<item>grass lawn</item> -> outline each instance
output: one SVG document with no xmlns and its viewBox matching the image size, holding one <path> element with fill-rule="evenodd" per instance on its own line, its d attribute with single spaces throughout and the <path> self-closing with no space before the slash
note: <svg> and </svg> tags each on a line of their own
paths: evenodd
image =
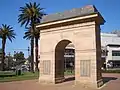
<svg viewBox="0 0 120 90">
<path fill-rule="evenodd" d="M 0 82 L 8 82 L 15 81 L 28 80 L 37 79 L 39 75 L 39 73 L 37 72 L 33 73 L 29 72 L 26 72 L 22 73 L 22 75 L 17 76 L 15 72 L 3 72 L 5 73 L 1 72 L 3 73 L 0 72 Z"/>
<path fill-rule="evenodd" d="M 16 81 L 27 80 L 38 79 L 39 75 L 39 72 L 32 73 L 30 72 L 25 72 L 20 75 L 16 75 L 16 72 L 12 72 L 8 71 L 7 72 L 3 71 L 5 72 L 1 71 L 0 72 L 0 82 L 7 82 Z M 71 72 L 71 70 L 66 70 L 64 73 L 64 75 L 74 75 L 74 71 Z"/>
<path fill-rule="evenodd" d="M 76 73 L 72 70 L 66 70 L 64 73 L 64 75 L 74 75 Z"/>
<path fill-rule="evenodd" d="M 108 70 L 102 70 L 103 73 L 120 73 L 120 69 L 110 69 Z"/>
</svg>

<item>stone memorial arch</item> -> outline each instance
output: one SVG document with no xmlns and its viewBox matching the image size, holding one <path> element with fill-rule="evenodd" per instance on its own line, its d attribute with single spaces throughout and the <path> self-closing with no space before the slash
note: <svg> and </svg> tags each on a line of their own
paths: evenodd
<svg viewBox="0 0 120 90">
<path fill-rule="evenodd" d="M 89 5 L 82 8 L 74 9 L 60 13 L 53 14 L 49 15 L 43 17 L 42 22 L 42 23 L 37 25 L 36 27 L 40 30 L 40 34 L 39 53 L 39 61 L 40 59 L 39 68 L 40 72 L 39 79 L 40 83 L 51 83 L 55 84 L 59 82 L 63 82 L 64 80 L 64 51 L 66 46 L 71 43 L 74 45 L 75 51 L 75 83 L 78 84 L 83 84 L 88 86 L 97 87 L 101 86 L 103 82 L 102 83 L 101 68 L 101 54 L 100 25 L 104 24 L 104 22 L 105 22 L 103 18 L 96 8 L 92 5 Z"/>
</svg>

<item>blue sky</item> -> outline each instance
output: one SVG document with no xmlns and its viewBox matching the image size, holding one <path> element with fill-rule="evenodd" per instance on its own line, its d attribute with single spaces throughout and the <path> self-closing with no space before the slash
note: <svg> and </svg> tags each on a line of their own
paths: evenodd
<svg viewBox="0 0 120 90">
<path fill-rule="evenodd" d="M 27 49 L 28 45 L 29 47 L 30 45 L 28 40 L 24 40 L 23 38 L 25 30 L 25 28 L 24 27 L 20 27 L 20 24 L 18 24 L 18 21 L 17 21 L 19 13 L 19 7 L 23 6 L 28 2 L 36 2 L 41 4 L 41 8 L 42 7 L 46 9 L 44 11 L 48 14 L 59 12 L 66 11 L 64 10 L 69 10 L 73 8 L 78 8 L 82 7 L 86 5 L 90 5 L 91 4 L 96 6 L 96 7 L 102 15 L 106 21 L 106 22 L 102 27 L 101 25 L 102 32 L 109 32 L 113 30 L 120 30 L 120 0 L 1 0 L 0 5 L 0 27 L 2 23 L 3 24 L 7 24 L 13 26 L 14 29 L 17 35 L 15 40 L 14 40 L 12 44 L 11 42 L 7 41 L 6 48 L 6 54 L 8 54 L 8 52 L 12 52 L 10 53 L 12 54 L 14 50 L 12 49 Z M 26 51 L 23 51 L 25 54 L 26 57 L 28 54 L 28 52 Z M 0 48 L 1 46 L 1 40 L 0 42 Z"/>
</svg>

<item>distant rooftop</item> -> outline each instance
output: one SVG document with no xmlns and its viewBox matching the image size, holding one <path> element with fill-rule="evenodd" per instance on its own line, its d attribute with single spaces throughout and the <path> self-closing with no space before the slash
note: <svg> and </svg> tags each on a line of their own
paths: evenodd
<svg viewBox="0 0 120 90">
<path fill-rule="evenodd" d="M 42 21 L 40 22 L 44 23 L 54 21 L 65 19 L 71 18 L 74 17 L 87 15 L 95 13 L 99 12 L 98 11 L 95 7 L 94 5 L 87 5 L 87 6 L 80 8 L 76 8 L 62 12 L 48 15 L 44 16 L 43 17 Z"/>
<path fill-rule="evenodd" d="M 108 37 L 118 37 L 118 35 L 117 34 L 107 33 L 101 33 L 101 36 Z"/>
</svg>

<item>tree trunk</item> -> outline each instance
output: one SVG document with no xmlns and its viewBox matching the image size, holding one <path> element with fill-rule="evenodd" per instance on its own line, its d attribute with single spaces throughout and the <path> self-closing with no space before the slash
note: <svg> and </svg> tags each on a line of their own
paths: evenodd
<svg viewBox="0 0 120 90">
<path fill-rule="evenodd" d="M 31 70 L 34 74 L 34 36 L 32 36 L 31 41 Z M 32 31 L 34 34 L 35 31 L 34 18 L 31 19 L 31 25 Z"/>
<path fill-rule="evenodd" d="M 31 72 L 35 73 L 34 72 L 34 37 L 32 37 L 31 40 Z"/>
<path fill-rule="evenodd" d="M 5 50 L 6 38 L 5 38 L 3 39 L 2 40 L 2 66 L 1 64 L 2 68 L 2 71 L 6 70 L 5 69 L 5 64 L 4 66 L 5 62 L 4 64 L 5 58 Z"/>
<path fill-rule="evenodd" d="M 35 55 L 36 61 L 36 66 L 35 70 L 38 71 L 39 71 L 38 66 L 38 38 L 35 38 L 35 53 L 36 57 Z"/>
</svg>

